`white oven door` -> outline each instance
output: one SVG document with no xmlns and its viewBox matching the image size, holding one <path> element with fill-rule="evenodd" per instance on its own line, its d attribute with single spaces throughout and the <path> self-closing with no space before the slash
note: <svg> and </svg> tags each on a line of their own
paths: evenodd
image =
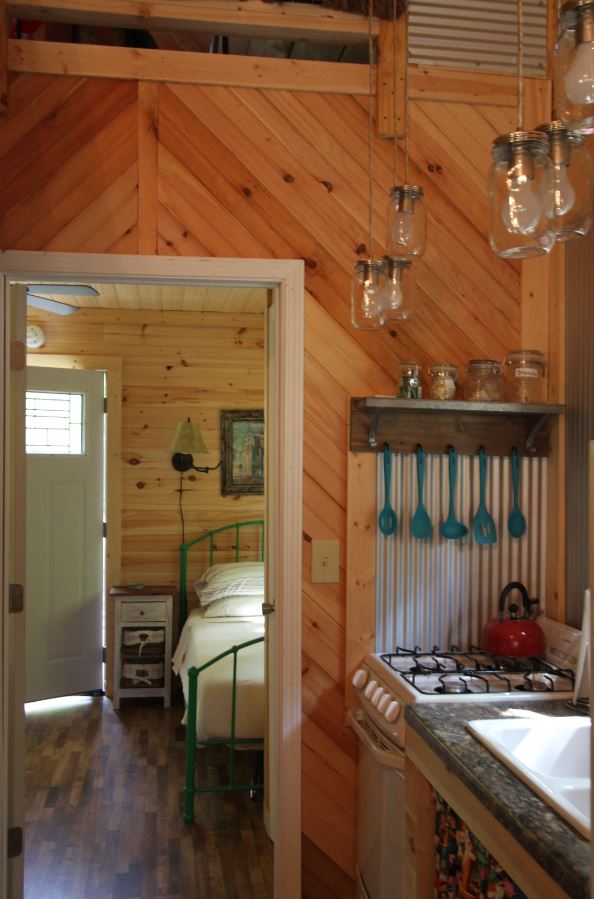
<svg viewBox="0 0 594 899">
<path fill-rule="evenodd" d="M 358 896 L 362 899 L 405 899 L 404 851 L 405 843 L 405 793 L 404 752 L 389 743 L 379 734 L 363 711 L 358 709 L 349 711 L 349 723 L 359 738 L 360 746 L 358 773 L 357 852 Z"/>
</svg>

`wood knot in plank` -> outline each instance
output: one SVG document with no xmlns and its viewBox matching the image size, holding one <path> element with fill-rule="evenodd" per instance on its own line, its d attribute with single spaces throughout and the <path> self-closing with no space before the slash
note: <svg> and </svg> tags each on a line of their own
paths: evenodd
<svg viewBox="0 0 594 899">
<path fill-rule="evenodd" d="M 329 193 L 333 191 L 333 184 L 329 181 L 322 179 L 318 179 L 320 184 L 322 184 L 326 189 Z"/>
<path fill-rule="evenodd" d="M 139 481 L 136 485 L 138 489 L 143 489 L 145 486 L 145 482 Z"/>
<path fill-rule="evenodd" d="M 365 244 L 359 244 L 355 249 L 356 254 L 359 255 L 366 255 L 367 253 L 367 249 Z"/>
<path fill-rule="evenodd" d="M 246 186 L 242 188 L 242 190 L 243 194 L 247 197 L 250 197 L 252 194 L 252 190 L 248 187 Z"/>
<path fill-rule="evenodd" d="M 129 464 L 135 466 L 140 464 L 140 460 L 136 458 L 132 458 L 129 460 Z"/>
<path fill-rule="evenodd" d="M 293 183 L 295 179 L 294 178 L 291 174 L 287 173 L 283 175 L 283 180 L 288 183 Z"/>
</svg>

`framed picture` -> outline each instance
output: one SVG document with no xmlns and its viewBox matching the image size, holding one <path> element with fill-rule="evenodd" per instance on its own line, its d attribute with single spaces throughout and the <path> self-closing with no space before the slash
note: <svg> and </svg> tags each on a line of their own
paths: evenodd
<svg viewBox="0 0 594 899">
<path fill-rule="evenodd" d="M 243 494 L 262 495 L 264 491 L 264 410 L 247 410 L 221 411 L 221 456 L 222 464 L 221 491 L 222 495 L 234 495 Z"/>
</svg>

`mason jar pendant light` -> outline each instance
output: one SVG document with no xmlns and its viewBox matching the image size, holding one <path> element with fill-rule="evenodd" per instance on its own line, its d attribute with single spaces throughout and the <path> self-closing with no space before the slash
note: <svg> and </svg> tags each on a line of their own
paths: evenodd
<svg viewBox="0 0 594 899">
<path fill-rule="evenodd" d="M 392 43 L 393 77 L 393 175 L 394 185 L 390 192 L 387 214 L 387 232 L 386 247 L 390 256 L 408 258 L 420 257 L 424 253 L 426 245 L 426 214 L 423 191 L 421 186 L 409 184 L 408 117 L 408 40 L 407 45 L 404 72 L 404 108 L 403 112 L 404 128 L 403 140 L 404 148 L 404 184 L 397 184 L 396 167 L 397 146 L 396 89 L 396 0 L 393 0 L 393 39 Z M 408 3 L 404 13 L 408 27 Z"/>
<path fill-rule="evenodd" d="M 493 143 L 492 152 L 493 160 L 488 181 L 488 195 L 490 211 L 490 245 L 495 253 L 504 258 L 530 258 L 549 253 L 555 244 L 555 229 L 552 192 L 552 165 L 548 156 L 549 144 L 547 134 L 540 131 L 523 131 L 523 88 L 522 73 L 523 29 L 522 0 L 518 0 L 517 71 L 518 126 L 516 131 L 498 136 Z"/>
<path fill-rule="evenodd" d="M 373 133 L 373 71 L 374 53 L 372 29 L 373 9 L 373 0 L 369 0 L 368 23 L 369 75 L 368 108 L 368 244 L 367 248 L 368 258 L 354 262 L 351 292 L 351 322 L 356 329 L 375 330 L 383 328 L 386 322 L 386 270 L 384 259 L 375 259 L 371 258 L 372 248 L 373 163 L 372 139 Z"/>
<path fill-rule="evenodd" d="M 585 135 L 594 134 L 594 0 L 569 0 L 561 6 L 560 25 L 561 33 L 554 50 L 553 69 L 555 92 L 555 115 L 573 130 Z"/>
<path fill-rule="evenodd" d="M 387 257 L 385 258 L 387 278 L 386 321 L 388 325 L 410 319 L 414 313 L 415 305 L 416 283 L 412 266 L 412 260 L 401 257 Z"/>
<path fill-rule="evenodd" d="M 594 200 L 592 173 L 592 161 L 583 135 L 569 130 L 559 119 L 539 126 L 535 129 L 545 133 L 549 140 L 549 156 L 552 167 L 551 175 L 553 211 L 555 219 L 556 240 L 562 242 L 583 236 L 588 233 L 591 225 Z"/>
</svg>

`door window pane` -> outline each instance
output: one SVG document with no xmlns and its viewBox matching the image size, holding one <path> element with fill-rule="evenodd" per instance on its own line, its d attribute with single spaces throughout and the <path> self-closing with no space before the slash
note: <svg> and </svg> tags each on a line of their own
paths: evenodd
<svg viewBox="0 0 594 899">
<path fill-rule="evenodd" d="M 83 438 L 83 395 L 79 393 L 60 393 L 51 391 L 26 391 L 26 453 L 47 454 L 80 454 L 84 453 Z"/>
</svg>

